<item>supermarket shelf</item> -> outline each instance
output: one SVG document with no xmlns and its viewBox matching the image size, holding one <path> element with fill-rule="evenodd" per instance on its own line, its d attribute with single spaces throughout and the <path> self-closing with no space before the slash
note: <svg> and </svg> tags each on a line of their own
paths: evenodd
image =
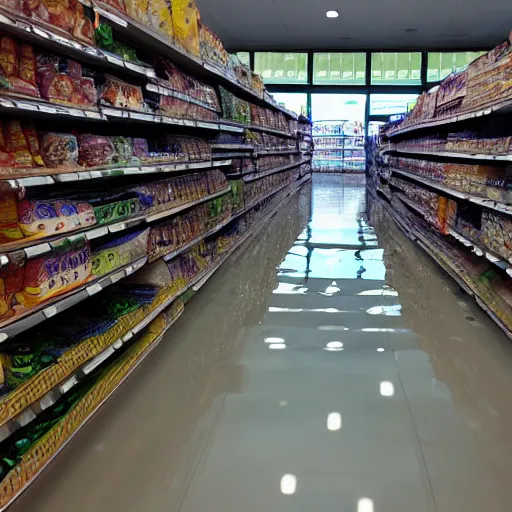
<svg viewBox="0 0 512 512">
<path fill-rule="evenodd" d="M 461 122 L 486 116 L 503 114 L 512 112 L 512 100 L 508 100 L 473 111 L 453 116 L 449 116 L 444 118 L 440 118 L 430 121 L 416 124 L 408 127 L 402 128 L 399 127 L 396 129 L 387 133 L 387 137 L 393 137 L 408 133 L 422 129 L 435 127 L 443 125 Z"/>
<path fill-rule="evenodd" d="M 212 146 L 212 151 L 244 151 L 251 152 L 255 150 L 255 146 L 251 145 L 241 144 L 217 144 Z"/>
<path fill-rule="evenodd" d="M 424 184 L 429 187 L 443 192 L 448 195 L 469 201 L 475 204 L 510 215 L 512 215 L 512 207 L 502 203 L 455 190 L 433 180 L 427 179 L 408 172 L 394 169 L 390 170 L 394 175 L 404 176 L 418 183 Z"/>
<path fill-rule="evenodd" d="M 251 125 L 246 128 L 249 130 L 263 132 L 282 137 L 291 138 L 296 139 L 295 134 L 289 132 L 285 132 L 278 130 L 273 129 L 259 126 L 255 125 Z"/>
<path fill-rule="evenodd" d="M 186 95 L 178 91 L 173 90 L 154 83 L 150 83 L 145 86 L 148 91 L 157 93 L 163 96 L 167 96 L 183 100 L 189 103 L 197 105 L 203 108 L 220 114 L 220 111 L 219 111 L 208 104 Z"/>
<path fill-rule="evenodd" d="M 364 146 L 345 146 L 340 147 L 332 146 L 328 147 L 316 146 L 314 149 L 315 152 L 330 151 L 336 151 L 340 152 L 347 151 L 354 151 L 358 150 L 363 151 L 365 150 Z"/>
<path fill-rule="evenodd" d="M 224 86 L 236 92 L 248 100 L 283 113 L 293 119 L 298 119 L 295 114 L 266 99 L 236 80 L 235 75 L 230 75 L 225 71 L 208 62 L 204 62 L 198 57 L 189 53 L 158 32 L 121 13 L 115 11 L 106 5 L 93 5 L 94 10 L 113 23 L 116 30 L 121 32 L 130 40 L 142 44 L 148 50 L 169 58 L 178 65 L 193 73 L 218 80 Z"/>
<path fill-rule="evenodd" d="M 364 135 L 357 135 L 337 134 L 312 134 L 313 139 L 314 138 L 342 138 L 340 139 L 349 138 L 359 138 L 364 139 Z"/>
<path fill-rule="evenodd" d="M 119 56 L 73 39 L 66 33 L 59 33 L 58 28 L 38 22 L 22 15 L 8 12 L 0 7 L 0 29 L 31 43 L 76 59 L 82 62 L 117 72 L 121 71 L 150 78 L 156 76 L 153 68 L 121 59 Z"/>
<path fill-rule="evenodd" d="M 137 260 L 95 280 L 92 280 L 68 292 L 43 303 L 22 315 L 14 318 L 0 327 L 0 343 L 15 336 L 20 333 L 62 312 L 79 303 L 109 286 L 132 274 L 144 266 L 149 258 L 145 256 Z"/>
<path fill-rule="evenodd" d="M 122 221 L 99 226 L 97 225 L 87 228 L 66 233 L 62 236 L 56 236 L 43 239 L 29 240 L 14 242 L 0 246 L 0 254 L 4 254 L 8 252 L 24 249 L 27 257 L 29 258 L 42 255 L 68 242 L 72 243 L 81 238 L 88 240 L 92 240 L 110 234 L 117 233 L 141 224 L 150 223 L 163 218 L 171 216 L 205 202 L 226 194 L 231 190 L 230 185 L 223 190 L 213 194 L 203 197 L 192 202 L 183 204 L 170 209 L 126 219 Z"/>
<path fill-rule="evenodd" d="M 280 206 L 276 206 L 268 214 L 253 227 L 243 234 L 213 264 L 199 272 L 190 282 L 148 314 L 141 322 L 126 332 L 103 351 L 85 363 L 78 366 L 64 377 L 58 384 L 46 391 L 42 397 L 27 405 L 23 410 L 7 419 L 5 423 L 0 426 L 0 441 L 2 441 L 18 428 L 27 424 L 43 411 L 54 404 L 62 395 L 68 392 L 85 377 L 113 355 L 126 343 L 143 330 L 178 298 L 189 290 L 197 292 L 241 245 L 256 235 L 277 211 Z"/>
<path fill-rule="evenodd" d="M 79 119 L 83 121 L 106 121 L 107 119 L 103 113 L 99 110 L 87 109 L 79 107 L 72 107 L 48 102 L 44 100 L 26 97 L 5 96 L 0 96 L 0 112 L 8 114 L 21 114 L 56 117 Z"/>
<path fill-rule="evenodd" d="M 248 177 L 243 178 L 245 182 L 250 182 L 255 181 L 267 176 L 285 171 L 299 166 L 306 163 L 310 162 L 310 158 L 304 159 L 300 161 L 273 169 L 268 170 L 263 172 L 251 173 L 244 175 Z M 240 175 L 227 175 L 229 177 L 238 176 Z"/>
<path fill-rule="evenodd" d="M 39 186 L 59 183 L 97 179 L 127 175 L 132 175 L 162 173 L 169 173 L 214 168 L 231 165 L 233 161 L 224 159 L 219 161 L 163 162 L 158 162 L 136 166 L 128 166 L 85 169 L 87 168 L 69 169 L 73 172 L 61 172 L 61 169 L 37 169 L 36 172 L 46 172 L 49 174 L 24 177 L 31 170 L 19 169 L 19 177 L 11 178 L 12 173 L 4 177 L 14 187 L 26 187 Z"/>
<path fill-rule="evenodd" d="M 512 154 L 492 154 L 476 153 L 474 154 L 458 152 L 436 151 L 423 151 L 403 150 L 388 148 L 381 149 L 381 154 L 391 153 L 413 155 L 430 156 L 434 156 L 450 158 L 461 159 L 489 160 L 494 161 L 512 161 Z"/>
<path fill-rule="evenodd" d="M 297 149 L 290 149 L 286 150 L 256 150 L 256 157 L 264 156 L 283 155 L 290 155 L 299 154 L 299 150 L 298 152 Z"/>
</svg>

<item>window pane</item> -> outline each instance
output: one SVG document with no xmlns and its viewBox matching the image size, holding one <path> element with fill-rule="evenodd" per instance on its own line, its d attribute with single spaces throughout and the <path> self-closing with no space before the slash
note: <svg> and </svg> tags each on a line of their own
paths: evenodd
<svg viewBox="0 0 512 512">
<path fill-rule="evenodd" d="M 307 116 L 307 93 L 271 93 L 277 102 L 293 112 Z"/>
<path fill-rule="evenodd" d="M 248 52 L 237 52 L 236 55 L 238 57 L 242 64 L 243 64 L 250 68 L 250 53 Z"/>
<path fill-rule="evenodd" d="M 433 52 L 428 54 L 427 81 L 430 82 L 439 81 L 443 79 L 451 73 L 455 71 L 461 71 L 471 62 L 484 53 L 484 51 L 472 52 Z"/>
<path fill-rule="evenodd" d="M 385 84 L 396 85 L 413 85 L 421 83 L 421 52 L 383 52 L 381 53 L 372 53 L 371 60 L 372 64 L 371 77 L 371 85 Z"/>
<path fill-rule="evenodd" d="M 307 83 L 307 53 L 287 53 L 265 52 L 257 52 L 255 55 L 255 72 L 262 76 L 264 83 L 277 84 L 300 84 Z"/>
<path fill-rule="evenodd" d="M 364 53 L 314 53 L 313 83 L 321 85 L 324 84 L 335 84 L 364 85 L 366 73 L 366 62 Z"/>
<path fill-rule="evenodd" d="M 408 110 L 408 105 L 413 102 L 418 98 L 418 94 L 370 94 L 370 115 L 388 115 L 406 113 Z"/>
</svg>

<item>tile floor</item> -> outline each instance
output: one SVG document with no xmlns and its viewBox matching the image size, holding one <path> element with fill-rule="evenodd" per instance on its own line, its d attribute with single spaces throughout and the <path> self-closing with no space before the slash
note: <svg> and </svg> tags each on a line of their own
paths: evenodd
<svg viewBox="0 0 512 512">
<path fill-rule="evenodd" d="M 510 512 L 512 508 L 512 343 L 446 275 L 418 248 L 405 238 L 377 204 L 366 200 L 364 177 L 316 175 L 312 185 L 290 199 L 260 238 L 228 262 L 189 305 L 166 339 L 12 508 L 10 512 L 118 511 L 129 512 L 435 512 Z"/>
</svg>

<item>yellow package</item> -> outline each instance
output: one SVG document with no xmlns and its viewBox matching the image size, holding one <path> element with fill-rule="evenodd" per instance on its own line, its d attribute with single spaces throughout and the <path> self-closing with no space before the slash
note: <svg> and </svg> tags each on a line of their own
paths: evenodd
<svg viewBox="0 0 512 512">
<path fill-rule="evenodd" d="M 188 52 L 199 57 L 200 52 L 199 25 L 200 14 L 194 0 L 173 0 L 172 8 L 174 33 L 176 42 Z"/>
<path fill-rule="evenodd" d="M 150 27 L 166 36 L 166 37 L 173 40 L 173 21 L 171 0 L 148 0 L 149 7 L 148 14 L 148 23 Z"/>
<path fill-rule="evenodd" d="M 127 0 L 126 4 L 128 15 L 135 20 L 147 26 L 151 25 L 150 24 L 149 19 L 149 0 Z"/>
</svg>

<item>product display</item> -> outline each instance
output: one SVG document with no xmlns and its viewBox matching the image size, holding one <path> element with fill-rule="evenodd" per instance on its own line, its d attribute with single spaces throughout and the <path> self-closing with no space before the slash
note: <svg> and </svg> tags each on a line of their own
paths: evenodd
<svg viewBox="0 0 512 512">
<path fill-rule="evenodd" d="M 469 64 L 467 69 L 450 75 L 438 86 L 420 96 L 416 105 L 409 114 L 382 126 L 372 157 L 371 178 L 377 189 L 391 204 L 391 212 L 398 224 L 467 290 L 476 297 L 477 301 L 498 323 L 507 334 L 512 338 L 512 194 L 510 155 L 512 132 L 509 113 L 489 114 L 512 100 L 512 66 L 510 41 L 506 41 Z M 462 117 L 485 107 L 490 109 L 475 116 Z"/>
<path fill-rule="evenodd" d="M 87 420 L 156 345 L 184 309 L 184 305 L 237 248 L 258 233 L 284 201 L 309 177 L 308 159 L 299 154 L 299 131 L 309 130 L 311 124 L 278 106 L 266 91 L 262 79 L 225 50 L 221 41 L 202 21 L 194 0 L 7 0 L 0 5 L 0 103 L 5 114 L 0 121 L 0 375 L 0 508 L 9 505 L 36 477 Z M 224 146 L 246 146 L 247 158 L 234 157 Z"/>
</svg>

